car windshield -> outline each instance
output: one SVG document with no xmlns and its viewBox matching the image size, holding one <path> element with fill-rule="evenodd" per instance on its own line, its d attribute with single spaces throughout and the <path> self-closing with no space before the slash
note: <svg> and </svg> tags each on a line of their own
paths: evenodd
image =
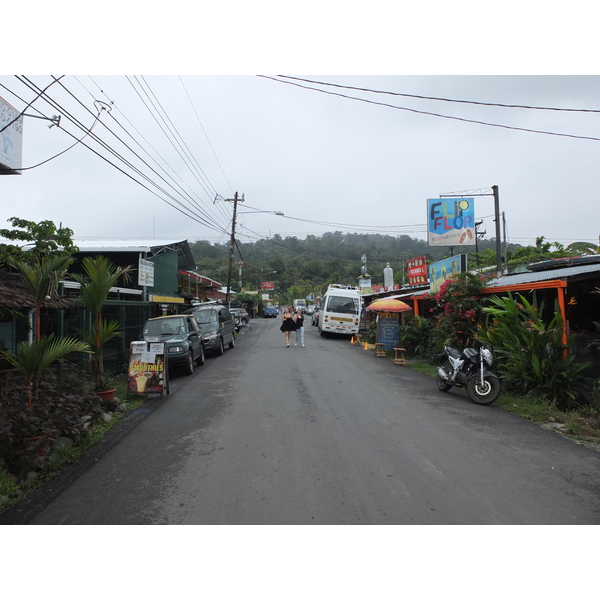
<svg viewBox="0 0 600 600">
<path fill-rule="evenodd" d="M 358 314 L 359 308 L 359 300 L 356 298 L 352 298 L 336 296 L 329 296 L 327 304 L 327 311 L 338 313 Z"/>
<path fill-rule="evenodd" d="M 209 310 L 199 310 L 192 313 L 200 325 L 207 324 L 216 319 L 215 311 Z"/>
<path fill-rule="evenodd" d="M 179 317 L 172 317 L 172 318 L 152 320 L 148 321 L 144 329 L 144 336 L 169 336 L 185 334 L 186 332 L 186 327 L 184 319 Z"/>
</svg>

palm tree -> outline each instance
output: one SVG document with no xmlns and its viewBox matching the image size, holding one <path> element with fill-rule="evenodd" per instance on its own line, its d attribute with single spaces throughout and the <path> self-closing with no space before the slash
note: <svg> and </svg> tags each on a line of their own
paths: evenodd
<svg viewBox="0 0 600 600">
<path fill-rule="evenodd" d="M 104 375 L 103 346 L 106 342 L 121 334 L 117 331 L 120 324 L 115 320 L 108 322 L 102 318 L 102 310 L 110 291 L 122 276 L 126 282 L 130 279 L 130 273 L 133 268 L 132 266 L 118 267 L 104 256 L 85 257 L 81 263 L 86 274 L 72 274 L 72 278 L 80 284 L 80 295 L 79 300 L 92 314 L 93 322 L 89 331 L 80 329 L 77 330 L 81 337 L 90 344 L 93 354 L 93 364 L 96 389 L 100 389 L 103 385 Z"/>
<path fill-rule="evenodd" d="M 573 251 L 580 252 L 585 255 L 591 255 L 600 254 L 600 245 L 596 245 L 590 242 L 575 242 L 567 246 L 568 249 Z"/>
<path fill-rule="evenodd" d="M 40 377 L 55 361 L 72 352 L 90 352 L 89 345 L 85 342 L 72 338 L 61 338 L 55 339 L 54 333 L 44 338 L 30 343 L 25 341 L 19 344 L 14 355 L 0 349 L 0 355 L 21 371 L 25 378 L 28 391 L 28 402 L 30 410 L 33 405 L 33 397 L 37 398 Z"/>
<path fill-rule="evenodd" d="M 67 255 L 49 255 L 30 261 L 22 260 L 11 257 L 6 262 L 21 273 L 23 283 L 34 299 L 35 307 L 35 339 L 39 342 L 41 335 L 41 319 L 40 314 L 42 305 L 48 300 L 52 300 L 57 294 L 59 283 L 64 277 L 73 259 Z"/>
</svg>

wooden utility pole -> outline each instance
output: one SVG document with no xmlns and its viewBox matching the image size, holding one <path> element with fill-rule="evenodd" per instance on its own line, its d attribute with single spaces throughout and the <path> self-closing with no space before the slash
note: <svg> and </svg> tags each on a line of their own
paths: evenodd
<svg viewBox="0 0 600 600">
<path fill-rule="evenodd" d="M 234 203 L 233 217 L 232 222 L 232 228 L 230 240 L 228 269 L 227 283 L 226 298 L 226 303 L 229 307 L 230 299 L 233 258 L 233 254 L 235 242 L 235 233 L 237 209 L 237 205 L 238 201 L 244 202 L 244 196 L 242 193 L 242 198 L 238 198 L 238 192 L 235 192 L 233 199 L 226 199 L 226 201 L 230 201 Z"/>
</svg>

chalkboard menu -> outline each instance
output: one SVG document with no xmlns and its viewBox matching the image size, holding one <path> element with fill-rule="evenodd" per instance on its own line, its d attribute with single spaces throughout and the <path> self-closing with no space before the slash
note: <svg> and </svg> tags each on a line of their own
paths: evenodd
<svg viewBox="0 0 600 600">
<path fill-rule="evenodd" d="M 378 313 L 377 322 L 377 342 L 385 344 L 385 349 L 391 349 L 390 350 L 399 345 L 399 313 L 392 313 L 383 312 Z"/>
</svg>

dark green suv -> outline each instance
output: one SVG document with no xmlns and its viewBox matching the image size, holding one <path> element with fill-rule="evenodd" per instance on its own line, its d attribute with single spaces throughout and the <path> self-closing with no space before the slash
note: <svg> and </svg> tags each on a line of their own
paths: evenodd
<svg viewBox="0 0 600 600">
<path fill-rule="evenodd" d="M 142 340 L 151 341 L 166 342 L 167 364 L 169 369 L 176 367 L 182 367 L 185 373 L 189 375 L 194 372 L 194 362 L 199 366 L 203 365 L 205 361 L 204 347 L 200 328 L 195 318 L 191 315 L 185 314 L 181 315 L 171 315 L 149 319 L 143 327 Z"/>
</svg>

